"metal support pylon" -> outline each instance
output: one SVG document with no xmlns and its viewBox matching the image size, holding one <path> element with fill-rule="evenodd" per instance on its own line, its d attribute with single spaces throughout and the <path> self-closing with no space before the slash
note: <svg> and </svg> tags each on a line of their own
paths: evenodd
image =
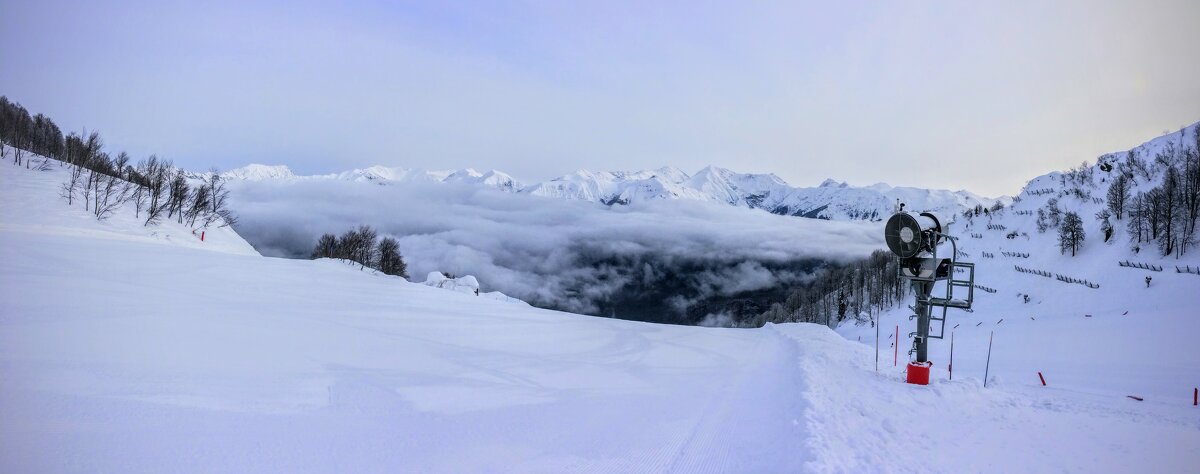
<svg viewBox="0 0 1200 474">
<path fill-rule="evenodd" d="M 916 303 L 914 309 L 916 313 L 917 323 L 917 330 L 913 342 L 913 347 L 916 353 L 916 362 L 924 363 L 928 361 L 928 350 L 930 319 L 931 309 L 929 305 L 929 301 L 933 286 L 933 281 L 926 281 L 912 280 L 912 288 L 916 296 Z"/>
</svg>

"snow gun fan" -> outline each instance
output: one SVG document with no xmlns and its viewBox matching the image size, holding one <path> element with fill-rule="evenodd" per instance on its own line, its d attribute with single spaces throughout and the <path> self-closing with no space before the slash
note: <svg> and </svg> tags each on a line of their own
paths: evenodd
<svg viewBox="0 0 1200 474">
<path fill-rule="evenodd" d="M 946 314 L 949 308 L 970 309 L 973 301 L 974 264 L 956 261 L 952 258 L 937 258 L 937 247 L 948 240 L 953 248 L 952 255 L 957 255 L 956 238 L 946 234 L 939 220 L 933 214 L 925 212 L 916 215 L 906 212 L 896 212 L 887 222 L 884 229 L 885 241 L 889 248 L 898 258 L 898 271 L 900 277 L 910 280 L 917 303 L 912 307 L 916 314 L 909 317 L 917 320 L 917 331 L 909 334 L 913 339 L 913 349 L 908 352 L 917 356 L 907 366 L 907 382 L 924 385 L 929 381 L 928 338 L 942 339 L 944 335 Z M 940 297 L 932 297 L 934 283 L 945 280 L 945 295 Z M 941 324 L 937 335 L 933 335 L 930 326 L 934 320 Z M 956 288 L 967 292 L 965 299 L 955 297 L 954 292 Z M 942 307 L 940 318 L 933 315 L 931 309 L 936 306 Z M 956 273 L 964 273 L 965 279 L 956 278 Z"/>
<path fill-rule="evenodd" d="M 885 226 L 885 240 L 890 250 L 901 258 L 913 258 L 923 251 L 932 252 L 934 246 L 944 240 L 942 232 L 942 227 L 936 216 L 930 213 L 922 213 L 916 216 L 906 212 L 897 212 L 889 219 Z"/>
</svg>

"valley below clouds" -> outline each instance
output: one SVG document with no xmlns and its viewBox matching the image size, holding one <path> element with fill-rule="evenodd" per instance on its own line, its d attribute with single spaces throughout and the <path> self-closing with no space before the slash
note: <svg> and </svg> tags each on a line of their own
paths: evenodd
<svg viewBox="0 0 1200 474">
<path fill-rule="evenodd" d="M 725 324 L 763 309 L 764 302 L 793 286 L 809 281 L 826 265 L 862 257 L 883 246 L 879 223 L 829 221 L 774 215 L 764 211 L 685 200 L 663 200 L 624 206 L 514 194 L 480 186 L 420 182 L 380 184 L 326 179 L 230 181 L 232 209 L 240 216 L 235 229 L 266 256 L 307 258 L 321 233 L 339 234 L 364 223 L 398 239 L 412 279 L 421 282 L 429 271 L 478 276 L 486 291 L 498 290 L 538 306 L 588 314 L 677 324 Z"/>
</svg>

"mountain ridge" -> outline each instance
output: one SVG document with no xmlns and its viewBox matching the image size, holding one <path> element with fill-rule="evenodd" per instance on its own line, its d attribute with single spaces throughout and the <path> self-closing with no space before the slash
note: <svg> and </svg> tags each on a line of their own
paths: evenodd
<svg viewBox="0 0 1200 474">
<path fill-rule="evenodd" d="M 487 187 L 507 192 L 550 198 L 589 201 L 609 206 L 623 205 L 668 199 L 681 199 L 703 201 L 761 210 L 781 215 L 834 220 L 880 220 L 893 210 L 898 200 L 907 204 L 909 208 L 944 213 L 955 213 L 963 209 L 1012 202 L 1010 197 L 989 198 L 963 190 L 956 191 L 892 186 L 885 183 L 857 186 L 830 178 L 815 187 L 794 187 L 773 173 L 739 173 L 729 169 L 710 165 L 692 174 L 671 166 L 635 171 L 595 171 L 583 169 L 548 180 L 527 185 L 498 169 L 481 172 L 471 168 L 437 171 L 414 168 L 376 166 L 337 173 L 304 176 L 295 174 L 285 165 L 253 164 L 222 173 L 226 179 L 254 181 L 331 179 L 374 183 L 382 185 L 417 182 L 450 183 Z"/>
</svg>

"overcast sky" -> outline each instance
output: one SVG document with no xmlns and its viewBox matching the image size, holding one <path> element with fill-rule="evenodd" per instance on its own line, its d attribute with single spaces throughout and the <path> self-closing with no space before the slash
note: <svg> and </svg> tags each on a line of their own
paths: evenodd
<svg viewBox="0 0 1200 474">
<path fill-rule="evenodd" d="M 200 2 L 78 2 L 0 0 L 0 93 L 54 119 L 66 130 L 100 130 L 109 146 L 143 156 L 155 152 L 189 168 L 230 168 L 249 163 L 285 164 L 306 175 L 377 164 L 438 169 L 468 167 L 501 169 L 529 182 L 580 169 L 641 169 L 672 165 L 693 172 L 709 163 L 745 172 L 773 172 L 795 185 L 816 185 L 827 176 L 857 184 L 877 183 L 971 190 L 990 195 L 1015 193 L 1028 178 L 1134 145 L 1200 119 L 1200 1 L 1061 2 L 719 2 L 331 2 L 339 5 L 235 2 L 200 6 Z"/>
</svg>

